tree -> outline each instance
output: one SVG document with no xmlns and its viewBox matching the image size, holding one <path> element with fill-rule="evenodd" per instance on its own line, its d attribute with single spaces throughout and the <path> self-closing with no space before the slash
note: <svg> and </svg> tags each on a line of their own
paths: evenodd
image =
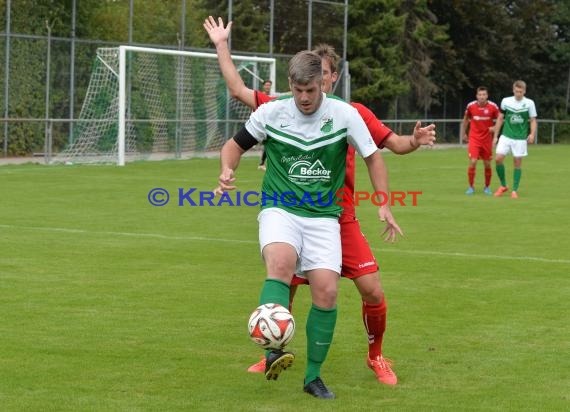
<svg viewBox="0 0 570 412">
<path fill-rule="evenodd" d="M 356 0 L 351 5 L 349 12 L 348 58 L 350 62 L 352 81 L 352 99 L 367 104 L 373 109 L 380 110 L 382 100 L 393 100 L 399 95 L 410 90 L 410 85 L 404 80 L 409 65 L 404 58 L 402 40 L 405 26 L 406 16 L 402 15 L 398 16 L 396 12 L 401 5 L 401 0 Z"/>
<path fill-rule="evenodd" d="M 236 53 L 243 52 L 269 52 L 269 37 L 268 33 L 269 21 L 269 7 L 267 1 L 244 0 L 238 1 L 234 0 L 232 4 L 232 20 L 234 23 L 232 28 L 231 39 L 232 50 Z M 228 12 L 228 1 L 210 0 L 205 0 L 205 9 L 209 11 L 203 17 L 211 15 L 215 18 L 222 17 L 225 23 L 229 21 Z"/>
<path fill-rule="evenodd" d="M 418 106 L 426 110 L 435 103 L 439 103 L 436 96 L 444 87 L 439 82 L 441 78 L 435 69 L 437 68 L 436 59 L 452 59 L 454 54 L 450 44 L 446 26 L 438 25 L 436 16 L 428 9 L 426 0 L 405 0 L 401 4 L 399 12 L 405 17 L 405 28 L 403 34 L 403 46 L 406 59 L 409 63 L 406 78 L 409 82 L 414 92 Z"/>
<path fill-rule="evenodd" d="M 560 76 L 562 71 L 557 59 L 568 60 L 562 56 L 564 48 L 560 46 L 568 41 L 561 40 L 557 27 L 556 20 L 565 14 L 568 20 L 567 6 L 563 6 L 564 2 L 548 0 L 520 0 L 516 1 L 482 0 L 475 2 L 432 0 L 429 6 L 441 23 L 446 24 L 457 57 L 455 61 L 447 61 L 441 62 L 448 67 L 457 66 L 465 76 L 459 84 L 451 76 L 443 80 L 448 84 L 455 85 L 459 93 L 470 97 L 474 95 L 473 90 L 480 85 L 489 86 L 491 95 L 496 99 L 511 94 L 513 80 L 524 79 L 529 87 L 529 92 L 537 102 L 538 110 L 545 114 L 544 105 L 541 110 L 543 96 L 548 96 L 537 89 L 552 85 L 553 76 Z"/>
</svg>

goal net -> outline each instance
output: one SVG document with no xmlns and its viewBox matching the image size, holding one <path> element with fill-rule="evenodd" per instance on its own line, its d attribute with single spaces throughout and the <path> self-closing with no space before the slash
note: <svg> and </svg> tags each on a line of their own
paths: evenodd
<svg viewBox="0 0 570 412">
<path fill-rule="evenodd" d="M 234 135 L 249 117 L 251 110 L 241 103 L 229 97 L 225 82 L 219 68 L 216 54 L 125 46 L 114 48 L 98 48 L 89 85 L 79 118 L 74 127 L 73 137 L 69 146 L 55 157 L 55 162 L 90 163 L 116 163 L 121 166 L 127 161 L 150 159 L 185 158 L 202 155 L 219 150 L 225 141 Z M 258 90 L 265 79 L 271 79 L 275 85 L 275 59 L 246 56 L 231 56 L 246 86 Z"/>
</svg>

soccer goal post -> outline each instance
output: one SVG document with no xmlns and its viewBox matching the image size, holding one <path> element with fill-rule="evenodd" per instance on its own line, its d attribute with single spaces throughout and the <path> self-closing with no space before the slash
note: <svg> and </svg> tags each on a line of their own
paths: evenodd
<svg viewBox="0 0 570 412">
<path fill-rule="evenodd" d="M 68 147 L 55 157 L 55 161 L 75 163 L 114 163 L 124 165 L 126 161 L 153 159 L 188 158 L 218 151 L 226 140 L 230 138 L 246 121 L 252 110 L 230 97 L 218 63 L 216 54 L 130 46 L 122 46 L 114 48 L 98 48 L 89 84 L 79 117 L 74 128 L 74 134 Z M 232 55 L 232 59 L 246 85 L 253 89 L 259 89 L 265 79 L 270 79 L 275 85 L 276 67 L 275 58 Z"/>
</svg>

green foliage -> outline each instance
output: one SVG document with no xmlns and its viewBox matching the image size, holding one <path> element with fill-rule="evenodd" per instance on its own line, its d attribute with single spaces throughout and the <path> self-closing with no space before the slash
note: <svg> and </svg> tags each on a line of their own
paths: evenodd
<svg viewBox="0 0 570 412">
<path fill-rule="evenodd" d="M 528 96 L 535 100 L 540 118 L 564 119 L 570 113 L 568 91 L 570 64 L 570 2 L 558 0 L 485 0 L 471 1 L 449 0 L 355 0 L 349 2 L 348 59 L 350 63 L 352 98 L 368 105 L 380 115 L 406 117 L 438 112 L 435 117 L 459 118 L 466 102 L 473 99 L 476 86 L 485 85 L 490 88 L 490 97 L 496 101 L 511 94 L 512 81 L 521 78 L 528 83 Z M 76 0 L 77 14 L 75 53 L 74 96 L 71 102 L 70 87 L 72 1 L 44 0 L 12 0 L 11 5 L 11 35 L 47 36 L 47 24 L 51 27 L 52 45 L 49 113 L 51 117 L 69 118 L 71 106 L 77 118 L 84 97 L 96 47 L 128 43 L 130 0 Z M 221 16 L 227 21 L 228 0 L 169 0 L 159 1 L 133 0 L 133 43 L 176 48 L 183 42 L 186 48 L 212 47 L 201 24 L 208 15 Z M 47 41 L 34 38 L 11 37 L 9 117 L 42 118 L 45 114 L 46 67 Z M 232 50 L 236 52 L 269 53 L 269 1 L 233 0 Z M 284 63 L 288 56 L 308 47 L 308 1 L 275 1 L 274 52 Z M 332 44 L 341 55 L 344 18 L 343 1 L 313 3 L 311 46 L 321 42 Z M 43 148 L 44 130 L 42 125 L 11 124 L 9 139 L 9 154 L 28 154 Z M 68 124 L 54 124 L 55 147 L 60 149 L 67 139 Z M 280 91 L 287 91 L 285 64 L 279 64 L 276 87 Z M 0 0 L 0 32 L 6 29 L 6 0 Z M 185 38 L 181 38 L 182 1 L 186 4 Z M 3 59 L 5 42 L 1 42 L 0 52 Z M 0 76 L 5 71 L 1 63 Z"/>
<path fill-rule="evenodd" d="M 350 27 L 348 41 L 348 56 L 352 78 L 352 100 L 368 103 L 372 107 L 379 106 L 381 101 L 394 98 L 410 89 L 409 83 L 405 81 L 405 76 L 410 64 L 405 59 L 402 42 L 406 19 L 405 15 L 398 16 L 396 10 L 402 3 L 397 0 L 357 0 L 349 10 L 349 19 Z"/>
<path fill-rule="evenodd" d="M 233 52 L 252 52 L 265 53 L 269 52 L 269 36 L 268 32 L 269 24 L 269 13 L 268 2 L 262 2 L 255 0 L 242 0 L 233 2 L 231 21 L 233 21 L 233 26 L 231 34 L 231 44 Z M 228 9 L 228 1 L 210 0 L 204 0 L 204 9 L 208 11 L 202 16 L 212 15 L 215 18 L 222 17 L 225 23 L 229 22 Z M 200 24 L 200 29 L 203 30 Z"/>
<path fill-rule="evenodd" d="M 440 23 L 446 25 L 452 42 L 456 59 L 442 62 L 446 67 L 454 66 L 464 74 L 463 80 L 456 76 L 443 74 L 439 79 L 441 83 L 446 85 L 447 90 L 455 90 L 460 93 L 464 90 L 472 90 L 481 85 L 489 86 L 491 95 L 497 102 L 502 97 L 511 95 L 513 80 L 522 79 L 528 83 L 527 95 L 536 101 L 539 115 L 545 117 L 552 116 L 556 105 L 560 105 L 562 90 L 566 83 L 561 81 L 570 66 L 570 53 L 568 53 L 568 25 L 570 14 L 567 2 L 545 0 L 535 1 L 513 1 L 483 0 L 476 2 L 432 0 L 429 7 L 437 16 Z M 446 69 L 447 73 L 452 73 L 452 69 Z M 470 97 L 474 96 L 474 91 L 470 91 Z"/>
</svg>

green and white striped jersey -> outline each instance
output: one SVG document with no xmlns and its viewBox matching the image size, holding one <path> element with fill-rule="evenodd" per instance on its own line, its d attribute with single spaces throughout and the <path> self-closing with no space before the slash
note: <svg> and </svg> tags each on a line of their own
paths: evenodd
<svg viewBox="0 0 570 412">
<path fill-rule="evenodd" d="M 523 140 L 527 138 L 530 132 L 530 118 L 536 118 L 537 116 L 534 100 L 524 97 L 520 100 L 516 100 L 513 95 L 502 100 L 500 108 L 504 115 L 504 123 L 501 134 L 512 139 L 519 140 Z"/>
<path fill-rule="evenodd" d="M 344 184 L 346 159 L 348 143 L 352 144 L 362 157 L 367 157 L 376 152 L 377 148 L 364 122 L 356 109 L 344 101 L 333 96 L 323 94 L 323 100 L 318 110 L 310 115 L 303 114 L 296 106 L 292 95 L 283 96 L 260 106 L 251 116 L 245 126 L 248 132 L 259 142 L 264 142 L 267 159 L 267 168 L 262 185 L 261 208 L 278 207 L 300 216 L 311 217 L 338 217 L 342 213 L 337 194 Z"/>
</svg>

